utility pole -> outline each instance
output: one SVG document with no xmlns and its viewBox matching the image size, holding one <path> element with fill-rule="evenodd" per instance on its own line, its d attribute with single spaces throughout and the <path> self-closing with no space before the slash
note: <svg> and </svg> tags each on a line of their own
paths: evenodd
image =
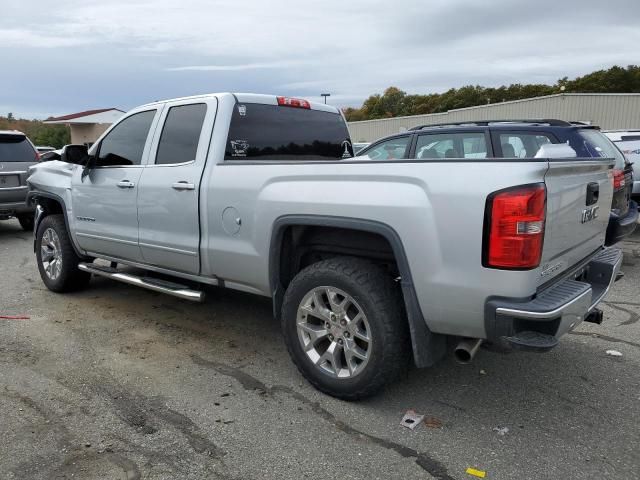
<svg viewBox="0 0 640 480">
<path fill-rule="evenodd" d="M 328 97 L 332 94 L 328 93 L 322 93 L 321 96 L 324 97 L 324 102 L 326 105 L 327 101 L 327 97 Z"/>
</svg>

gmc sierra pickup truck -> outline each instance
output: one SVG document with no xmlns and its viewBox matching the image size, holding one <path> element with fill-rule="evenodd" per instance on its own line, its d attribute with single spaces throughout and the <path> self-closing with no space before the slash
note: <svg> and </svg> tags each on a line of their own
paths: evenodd
<svg viewBox="0 0 640 480">
<path fill-rule="evenodd" d="M 131 110 L 91 147 L 67 146 L 59 160 L 40 164 L 31 169 L 29 200 L 36 206 L 35 251 L 42 280 L 49 289 L 59 293 L 85 287 L 94 274 L 194 301 L 203 300 L 203 285 L 213 285 L 271 297 L 291 357 L 304 377 L 320 390 L 345 400 L 369 396 L 399 375 L 411 358 L 418 367 L 431 366 L 445 354 L 449 339 L 455 339 L 457 359 L 469 362 L 483 340 L 543 352 L 556 346 L 559 338 L 583 321 L 602 322 L 602 312 L 596 308 L 620 273 L 622 251 L 603 247 L 613 191 L 613 158 L 441 158 L 372 160 L 354 157 L 348 130 L 342 114 L 334 107 L 286 97 L 223 93 L 156 102 Z M 472 131 L 469 143 L 491 141 Z"/>
</svg>

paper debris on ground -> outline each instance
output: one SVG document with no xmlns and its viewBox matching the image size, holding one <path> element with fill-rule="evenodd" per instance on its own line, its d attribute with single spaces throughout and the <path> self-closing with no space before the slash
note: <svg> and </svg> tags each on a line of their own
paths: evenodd
<svg viewBox="0 0 640 480">
<path fill-rule="evenodd" d="M 413 430 L 423 421 L 424 415 L 417 414 L 414 410 L 410 409 L 405 414 L 402 419 L 400 424 L 405 427 Z"/>
<path fill-rule="evenodd" d="M 486 476 L 486 472 L 484 471 L 478 470 L 470 467 L 466 469 L 466 473 L 470 475 L 472 475 L 479 478 L 485 478 Z"/>
<path fill-rule="evenodd" d="M 30 317 L 25 315 L 0 315 L 0 319 L 11 320 L 26 320 L 30 319 Z"/>
<path fill-rule="evenodd" d="M 507 427 L 498 426 L 493 428 L 493 431 L 497 432 L 498 435 L 502 436 L 506 435 L 509 431 L 509 428 Z"/>
<path fill-rule="evenodd" d="M 424 420 L 424 424 L 429 428 L 435 428 L 433 429 L 442 428 L 443 426 L 443 422 L 439 419 L 435 417 L 426 417 Z"/>
<path fill-rule="evenodd" d="M 611 356 L 620 357 L 624 355 L 620 352 L 616 350 L 608 350 L 607 349 L 606 354 Z"/>
</svg>

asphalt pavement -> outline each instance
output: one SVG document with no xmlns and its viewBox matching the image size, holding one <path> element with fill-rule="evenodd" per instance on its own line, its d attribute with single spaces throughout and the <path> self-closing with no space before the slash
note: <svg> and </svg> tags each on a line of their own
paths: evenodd
<svg viewBox="0 0 640 480">
<path fill-rule="evenodd" d="M 0 315 L 29 316 L 23 320 L 0 320 L 0 478 L 5 479 L 328 479 L 474 479 L 466 471 L 469 466 L 485 473 L 487 479 L 631 479 L 640 477 L 640 237 L 638 233 L 623 244 L 625 277 L 616 284 L 603 306 L 604 325 L 582 324 L 549 354 L 509 353 L 481 350 L 471 365 L 458 365 L 450 357 L 431 369 L 412 369 L 379 396 L 351 404 L 321 394 L 308 385 L 290 362 L 268 299 L 216 288 L 208 289 L 206 303 L 195 304 L 105 279 L 93 278 L 88 290 L 64 296 L 47 291 L 39 278 L 30 236 L 14 221 L 0 222 Z M 429 418 L 413 431 L 399 425 L 408 408 Z M 621 357 L 607 354 L 607 349 L 622 353 Z"/>
</svg>

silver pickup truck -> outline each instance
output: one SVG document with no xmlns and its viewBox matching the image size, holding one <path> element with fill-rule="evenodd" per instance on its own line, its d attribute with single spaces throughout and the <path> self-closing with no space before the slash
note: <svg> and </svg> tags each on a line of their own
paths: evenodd
<svg viewBox="0 0 640 480">
<path fill-rule="evenodd" d="M 459 361 L 470 361 L 483 340 L 543 352 L 556 346 L 560 337 L 583 321 L 602 322 L 602 313 L 597 306 L 619 275 L 622 251 L 603 247 L 612 197 L 612 159 L 488 158 L 455 158 L 377 161 L 354 156 L 345 118 L 334 107 L 286 97 L 223 93 L 156 102 L 133 109 L 107 131 L 88 152 L 82 146 L 67 146 L 60 161 L 45 162 L 31 169 L 29 199 L 36 207 L 35 252 L 42 279 L 48 288 L 59 293 L 85 287 L 94 274 L 194 301 L 203 300 L 202 285 L 213 285 L 271 297 L 291 357 L 303 375 L 320 390 L 343 399 L 356 399 L 371 395 L 399 375 L 411 358 L 418 367 L 430 366 L 444 356 L 451 338 Z"/>
</svg>

